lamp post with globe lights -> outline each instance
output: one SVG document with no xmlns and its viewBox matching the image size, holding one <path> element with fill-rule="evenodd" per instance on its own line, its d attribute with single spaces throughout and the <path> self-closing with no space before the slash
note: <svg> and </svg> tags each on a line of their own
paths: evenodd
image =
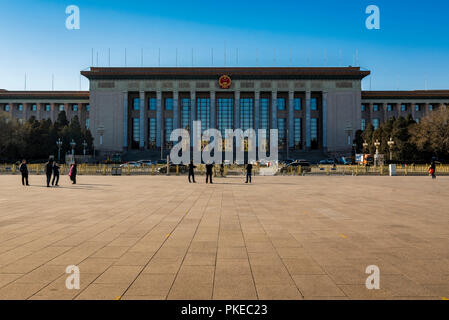
<svg viewBox="0 0 449 320">
<path fill-rule="evenodd" d="M 60 154 L 61 148 L 63 143 L 59 137 L 56 143 L 56 144 L 58 148 L 58 161 L 60 161 Z"/>
<path fill-rule="evenodd" d="M 72 142 L 71 140 L 70 144 L 72 151 L 72 152 L 73 157 L 75 153 L 75 149 L 76 143 L 72 138 Z"/>
<path fill-rule="evenodd" d="M 390 161 L 392 161 L 392 150 L 395 144 L 395 143 L 392 138 L 392 137 L 389 138 L 391 139 L 387 142 L 389 147 L 390 155 Z"/>
</svg>

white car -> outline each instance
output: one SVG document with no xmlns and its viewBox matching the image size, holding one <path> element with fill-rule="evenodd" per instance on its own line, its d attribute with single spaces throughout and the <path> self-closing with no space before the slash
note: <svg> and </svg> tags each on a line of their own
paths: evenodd
<svg viewBox="0 0 449 320">
<path fill-rule="evenodd" d="M 131 167 L 129 168 L 135 167 L 139 167 L 141 166 L 140 163 L 136 162 L 126 162 L 128 163 L 121 164 L 120 167 L 122 168 L 126 168 Z"/>
</svg>

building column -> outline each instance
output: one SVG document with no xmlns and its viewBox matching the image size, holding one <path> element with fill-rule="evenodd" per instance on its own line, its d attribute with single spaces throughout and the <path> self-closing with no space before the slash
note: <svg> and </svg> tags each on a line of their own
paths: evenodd
<svg viewBox="0 0 449 320">
<path fill-rule="evenodd" d="M 179 96 L 178 91 L 173 91 L 173 129 L 176 129 L 180 128 L 179 117 L 179 113 L 178 102 Z"/>
<path fill-rule="evenodd" d="M 237 129 L 241 127 L 240 124 L 240 91 L 238 90 L 235 91 L 234 104 L 234 128 Z"/>
<path fill-rule="evenodd" d="M 123 141 L 123 149 L 126 151 L 128 148 L 128 92 L 124 92 L 123 95 Z"/>
<path fill-rule="evenodd" d="M 53 103 L 51 103 L 50 106 L 51 110 L 50 108 L 50 117 L 53 123 L 57 120 L 57 104 Z"/>
<path fill-rule="evenodd" d="M 210 127 L 216 129 L 216 95 L 215 91 L 211 91 L 210 94 Z"/>
<path fill-rule="evenodd" d="M 191 144 L 192 148 L 194 146 L 194 142 L 193 138 L 196 134 L 193 130 L 193 122 L 196 121 L 196 93 L 195 91 L 191 91 L 190 93 L 191 105 L 191 115 L 190 132 L 190 136 Z"/>
<path fill-rule="evenodd" d="M 417 103 L 412 103 L 411 106 L 411 114 L 414 121 L 415 118 L 415 108 Z"/>
<path fill-rule="evenodd" d="M 325 151 L 327 151 L 327 104 L 328 92 L 323 92 L 322 95 L 322 124 L 323 128 L 322 133 L 323 137 L 322 138 L 322 146 Z"/>
<path fill-rule="evenodd" d="M 306 91 L 306 114 L 305 123 L 306 141 L 306 145 L 305 143 L 306 150 L 310 150 L 311 148 L 311 91 Z"/>
<path fill-rule="evenodd" d="M 289 95 L 288 114 L 288 147 L 293 149 L 294 145 L 294 91 L 289 91 Z"/>
<path fill-rule="evenodd" d="M 373 103 L 369 103 L 368 105 L 370 118 L 370 123 L 373 124 Z"/>
<path fill-rule="evenodd" d="M 23 118 L 23 122 L 25 122 L 29 119 L 27 118 L 28 116 L 28 112 L 29 104 L 27 103 L 23 103 L 23 112 L 22 110 Z"/>
<path fill-rule="evenodd" d="M 161 91 L 157 91 L 157 105 L 156 120 L 157 124 L 156 137 L 156 145 L 157 147 L 161 147 L 162 145 L 162 131 L 161 133 L 162 127 L 162 93 Z"/>
<path fill-rule="evenodd" d="M 254 129 L 256 133 L 256 147 L 258 147 L 258 131 L 260 124 L 260 91 L 255 91 L 255 99 L 254 122 Z"/>
<path fill-rule="evenodd" d="M 271 129 L 277 129 L 277 91 L 272 91 L 271 100 L 271 107 L 272 105 L 271 114 L 272 121 L 271 124 Z"/>
<path fill-rule="evenodd" d="M 139 148 L 144 150 L 145 146 L 145 122 L 146 124 L 145 117 L 145 91 L 140 91 L 139 98 L 139 103 L 140 103 L 139 107 L 140 111 L 139 124 L 139 130 L 140 128 L 139 137 Z"/>
</svg>

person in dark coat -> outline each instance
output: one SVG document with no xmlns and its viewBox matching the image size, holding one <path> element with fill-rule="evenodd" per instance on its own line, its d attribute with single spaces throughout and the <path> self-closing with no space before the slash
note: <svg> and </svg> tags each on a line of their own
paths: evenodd
<svg viewBox="0 0 449 320">
<path fill-rule="evenodd" d="M 60 166 L 58 165 L 56 161 L 54 161 L 53 164 L 53 174 L 52 185 L 58 186 L 60 174 Z M 55 183 L 56 181 L 56 185 Z"/>
<path fill-rule="evenodd" d="M 21 164 L 19 168 L 20 172 L 21 172 L 22 180 L 22 185 L 30 186 L 29 185 L 28 174 L 28 170 L 27 166 L 26 161 L 27 160 L 23 159 Z"/>
<path fill-rule="evenodd" d="M 210 163 L 206 164 L 206 185 L 208 182 L 210 177 L 210 181 L 211 185 L 213 183 L 212 180 L 212 172 L 214 165 Z"/>
<path fill-rule="evenodd" d="M 246 167 L 246 182 L 244 183 L 248 183 L 249 180 L 249 183 L 252 183 L 251 179 L 252 177 L 252 169 L 253 167 L 251 163 L 248 163 Z"/>
<path fill-rule="evenodd" d="M 69 174 L 70 178 L 70 179 L 72 182 L 72 184 L 76 184 L 77 167 L 77 166 L 76 162 L 74 162 L 71 167 L 70 170 Z"/>
<path fill-rule="evenodd" d="M 193 163 L 193 161 L 191 160 L 189 165 L 188 166 L 189 171 L 188 174 L 188 179 L 190 184 L 191 182 L 191 178 L 192 176 L 193 183 L 197 183 L 195 181 L 194 170 L 196 167 Z"/>
<path fill-rule="evenodd" d="M 429 170 L 430 174 L 431 172 L 432 179 L 436 179 L 436 161 L 435 157 L 433 158 L 432 159 L 431 164 Z"/>
<path fill-rule="evenodd" d="M 46 177 L 47 187 L 50 187 L 50 183 L 53 171 L 53 162 L 50 158 L 46 164 L 45 163 L 45 167 Z"/>
</svg>

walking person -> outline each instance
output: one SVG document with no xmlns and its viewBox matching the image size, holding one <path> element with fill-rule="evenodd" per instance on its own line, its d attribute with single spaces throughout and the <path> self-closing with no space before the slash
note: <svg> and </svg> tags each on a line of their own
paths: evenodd
<svg viewBox="0 0 449 320">
<path fill-rule="evenodd" d="M 251 179 L 252 177 L 252 173 L 253 165 L 250 163 L 248 163 L 246 167 L 246 182 L 244 183 L 248 183 L 249 180 L 249 183 L 252 183 Z"/>
<path fill-rule="evenodd" d="M 433 157 L 431 163 L 431 164 L 429 168 L 429 174 L 431 175 L 432 179 L 436 179 L 436 159 L 437 158 Z"/>
<path fill-rule="evenodd" d="M 46 178 L 47 186 L 48 187 L 50 187 L 50 183 L 53 171 L 53 162 L 51 158 L 50 157 L 48 161 L 45 165 Z"/>
<path fill-rule="evenodd" d="M 188 179 L 190 184 L 191 182 L 191 177 L 193 181 L 193 183 L 197 183 L 195 182 L 194 169 L 197 167 L 193 164 L 193 160 L 191 160 L 189 165 L 188 166 L 189 171 L 188 174 Z"/>
<path fill-rule="evenodd" d="M 52 186 L 58 186 L 60 174 L 60 167 L 56 161 L 54 161 L 53 164 L 53 173 Z M 56 185 L 55 183 L 56 181 Z"/>
<path fill-rule="evenodd" d="M 28 170 L 27 166 L 26 161 L 27 160 L 23 159 L 21 164 L 19 168 L 19 169 L 21 173 L 22 181 L 22 185 L 30 186 L 29 185 L 28 174 Z"/>
<path fill-rule="evenodd" d="M 72 181 L 72 184 L 76 184 L 77 167 L 77 165 L 75 161 L 74 163 L 72 163 L 69 173 L 70 180 Z"/>
<path fill-rule="evenodd" d="M 214 165 L 210 163 L 206 164 L 206 185 L 208 182 L 210 178 L 210 184 L 213 184 L 212 179 L 212 172 Z"/>
</svg>

